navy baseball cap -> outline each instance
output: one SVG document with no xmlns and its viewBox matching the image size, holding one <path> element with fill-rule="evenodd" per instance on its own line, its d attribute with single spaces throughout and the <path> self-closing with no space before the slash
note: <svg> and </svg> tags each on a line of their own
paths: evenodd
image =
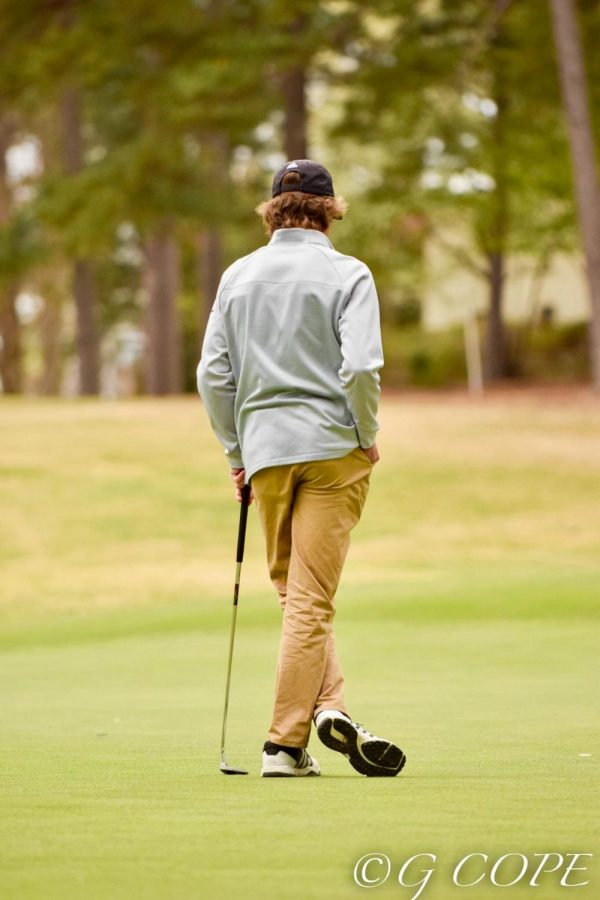
<svg viewBox="0 0 600 900">
<path fill-rule="evenodd" d="M 302 159 L 287 162 L 275 175 L 272 187 L 272 196 L 275 197 L 284 192 L 297 191 L 322 196 L 334 196 L 332 177 L 326 168 L 315 161 Z M 282 184 L 284 177 L 291 172 L 300 175 L 300 182 L 296 179 L 290 180 L 290 184 Z"/>
</svg>

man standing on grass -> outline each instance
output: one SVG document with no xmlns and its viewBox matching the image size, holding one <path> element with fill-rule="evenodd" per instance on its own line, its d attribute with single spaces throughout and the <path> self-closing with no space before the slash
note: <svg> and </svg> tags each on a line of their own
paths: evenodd
<svg viewBox="0 0 600 900">
<path fill-rule="evenodd" d="M 223 274 L 207 328 L 198 371 L 198 386 L 213 429 L 228 456 L 238 501 L 245 482 L 250 484 L 266 539 L 269 572 L 284 611 L 273 717 L 262 759 L 262 776 L 320 775 L 319 763 L 306 752 L 313 720 L 322 743 L 346 756 L 356 771 L 368 776 L 396 776 L 406 761 L 399 747 L 372 734 L 351 719 L 344 700 L 344 681 L 333 638 L 334 600 L 348 548 L 350 531 L 359 521 L 368 490 L 372 466 L 380 459 L 376 444 L 379 372 L 383 364 L 377 295 L 371 273 L 364 263 L 336 251 L 327 235 L 332 219 L 341 219 L 347 204 L 335 197 L 331 175 L 324 167 L 308 159 L 288 162 L 274 177 L 271 200 L 257 207 L 271 238 L 267 245 L 233 263 Z"/>
</svg>

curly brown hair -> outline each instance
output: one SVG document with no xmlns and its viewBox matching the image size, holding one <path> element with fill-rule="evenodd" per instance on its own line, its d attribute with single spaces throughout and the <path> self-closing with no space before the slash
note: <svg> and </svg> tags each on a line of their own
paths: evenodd
<svg viewBox="0 0 600 900">
<path fill-rule="evenodd" d="M 343 197 L 323 196 L 296 191 L 286 191 L 268 201 L 264 201 L 256 207 L 256 211 L 262 218 L 267 233 L 270 237 L 275 230 L 283 228 L 302 228 L 319 230 L 323 232 L 327 231 L 333 219 L 341 219 L 349 207 Z M 294 176 L 300 181 L 296 173 L 290 173 L 284 177 L 284 184 L 295 183 Z"/>
</svg>

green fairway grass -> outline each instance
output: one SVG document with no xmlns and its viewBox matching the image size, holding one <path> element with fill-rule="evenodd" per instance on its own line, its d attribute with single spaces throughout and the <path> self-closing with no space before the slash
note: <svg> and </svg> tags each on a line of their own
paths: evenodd
<svg viewBox="0 0 600 900">
<path fill-rule="evenodd" d="M 600 604 L 600 402 L 584 394 L 530 394 L 473 401 L 457 396 L 383 398 L 380 450 L 363 519 L 356 529 L 337 601 L 336 631 L 351 713 L 368 728 L 399 742 L 408 756 L 404 772 L 396 779 L 364 779 L 314 737 L 310 745 L 324 772 L 320 779 L 259 779 L 260 753 L 270 718 L 280 614 L 268 577 L 255 509 L 251 509 L 241 589 L 228 733 L 228 762 L 251 770 L 247 777 L 225 777 L 217 770 L 238 514 L 223 452 L 211 434 L 200 402 L 192 398 L 122 402 L 2 400 L 0 407 L 0 565 L 0 897 L 4 900 L 195 900 L 199 898 L 353 898 L 365 894 L 352 880 L 356 860 L 370 852 L 385 853 L 393 863 L 390 878 L 373 895 L 410 900 L 418 889 L 398 885 L 398 869 L 412 853 L 436 854 L 410 870 L 405 880 L 418 881 L 420 867 L 436 869 L 420 897 L 428 900 L 598 898 L 598 611 Z M 451 869 L 467 853 L 486 852 L 490 864 L 505 853 L 519 852 L 531 859 L 530 875 L 544 852 L 596 853 L 587 873 L 573 872 L 570 881 L 592 880 L 587 887 L 567 890 L 556 875 L 541 875 L 538 886 L 456 888 Z"/>
</svg>

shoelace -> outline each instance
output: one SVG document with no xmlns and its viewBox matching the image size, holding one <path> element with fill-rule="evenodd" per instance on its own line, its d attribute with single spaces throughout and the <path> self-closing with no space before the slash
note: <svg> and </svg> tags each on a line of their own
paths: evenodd
<svg viewBox="0 0 600 900">
<path fill-rule="evenodd" d="M 365 728 L 360 724 L 356 722 L 351 723 L 361 732 L 365 735 L 372 738 L 376 738 L 376 736 Z"/>
</svg>

